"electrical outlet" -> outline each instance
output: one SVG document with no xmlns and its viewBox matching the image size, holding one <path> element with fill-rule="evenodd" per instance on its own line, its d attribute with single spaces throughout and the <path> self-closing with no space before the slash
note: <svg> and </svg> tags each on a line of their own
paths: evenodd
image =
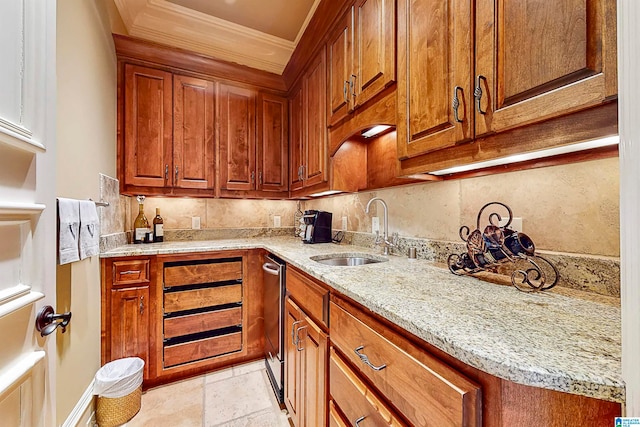
<svg viewBox="0 0 640 427">
<path fill-rule="evenodd" d="M 523 219 L 520 217 L 513 217 L 512 220 L 511 225 L 510 223 L 509 228 L 517 232 L 523 232 Z M 508 218 L 503 218 L 503 219 L 499 221 L 499 226 L 504 226 L 507 222 Z"/>
<path fill-rule="evenodd" d="M 281 227 L 281 216 L 274 215 L 276 216 L 273 217 L 274 227 L 277 227 L 275 228 Z"/>
<path fill-rule="evenodd" d="M 200 229 L 201 225 L 200 221 L 200 217 L 192 217 L 192 229 Z"/>
<path fill-rule="evenodd" d="M 347 229 L 348 221 L 348 217 L 344 216 L 342 218 L 342 222 L 341 227 L 342 231 L 346 231 Z"/>
<path fill-rule="evenodd" d="M 379 234 L 380 228 L 379 217 L 372 217 L 372 232 L 374 235 L 377 231 Z"/>
</svg>

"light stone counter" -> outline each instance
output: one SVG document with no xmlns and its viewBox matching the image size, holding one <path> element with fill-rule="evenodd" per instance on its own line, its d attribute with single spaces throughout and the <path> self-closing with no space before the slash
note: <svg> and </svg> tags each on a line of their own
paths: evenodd
<svg viewBox="0 0 640 427">
<path fill-rule="evenodd" d="M 385 318 L 465 363 L 490 374 L 518 383 L 624 403 L 624 386 L 621 373 L 621 313 L 618 307 L 548 292 L 528 294 L 511 287 L 484 282 L 472 277 L 459 277 L 426 261 L 390 256 L 388 262 L 350 267 L 327 266 L 311 260 L 310 256 L 337 253 L 377 253 L 372 249 L 346 245 L 324 244 L 306 245 L 294 238 L 279 237 L 207 241 L 175 242 L 124 246 L 102 254 L 102 257 L 167 254 L 236 249 L 264 248 L 327 284 Z"/>
</svg>

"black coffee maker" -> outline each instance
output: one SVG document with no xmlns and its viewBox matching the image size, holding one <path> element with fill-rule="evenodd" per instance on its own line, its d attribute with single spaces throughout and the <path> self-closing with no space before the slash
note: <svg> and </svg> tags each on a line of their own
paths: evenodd
<svg viewBox="0 0 640 427">
<path fill-rule="evenodd" d="M 330 212 L 314 210 L 306 210 L 303 215 L 304 225 L 305 225 L 304 232 L 302 239 L 304 243 L 328 243 L 332 241 L 332 213 Z"/>
</svg>

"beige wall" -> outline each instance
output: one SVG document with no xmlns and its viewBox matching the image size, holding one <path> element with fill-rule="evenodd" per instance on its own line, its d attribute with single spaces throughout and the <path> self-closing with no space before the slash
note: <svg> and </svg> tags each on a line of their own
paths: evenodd
<svg viewBox="0 0 640 427">
<path fill-rule="evenodd" d="M 345 195 L 305 202 L 305 208 L 332 211 L 334 220 L 334 228 L 341 228 L 341 217 L 347 216 L 349 231 L 371 232 L 371 215 L 365 215 L 364 210 L 369 199 L 374 196 L 382 197 L 389 205 L 389 233 L 398 232 L 401 236 L 453 241 L 460 241 L 458 233 L 461 225 L 466 225 L 475 230 L 478 211 L 486 203 L 493 201 L 503 202 L 510 206 L 515 216 L 523 219 L 523 231 L 532 238 L 538 249 L 584 254 L 619 256 L 619 170 L 617 158 L 467 179 L 411 185 L 352 195 Z M 372 213 L 378 212 L 382 222 L 382 210 L 376 206 Z M 486 218 L 481 221 L 481 226 L 487 225 Z"/>
<path fill-rule="evenodd" d="M 106 6 L 102 0 L 66 0 L 57 2 L 57 166 L 56 196 L 99 200 L 99 171 L 115 177 L 116 123 L 116 62 Z M 100 281 L 98 256 L 57 268 L 57 311 L 72 311 L 73 316 L 66 334 L 57 334 L 57 426 L 64 422 L 91 382 L 100 366 Z"/>
</svg>

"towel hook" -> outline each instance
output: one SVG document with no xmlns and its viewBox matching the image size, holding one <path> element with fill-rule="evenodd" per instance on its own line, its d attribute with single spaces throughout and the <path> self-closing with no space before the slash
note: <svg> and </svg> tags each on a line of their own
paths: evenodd
<svg viewBox="0 0 640 427">
<path fill-rule="evenodd" d="M 71 320 L 72 313 L 70 312 L 59 314 L 55 314 L 52 306 L 47 305 L 40 310 L 36 318 L 36 329 L 40 332 L 42 337 L 47 336 L 54 332 L 60 326 L 62 333 L 66 332 L 66 328 Z"/>
</svg>

